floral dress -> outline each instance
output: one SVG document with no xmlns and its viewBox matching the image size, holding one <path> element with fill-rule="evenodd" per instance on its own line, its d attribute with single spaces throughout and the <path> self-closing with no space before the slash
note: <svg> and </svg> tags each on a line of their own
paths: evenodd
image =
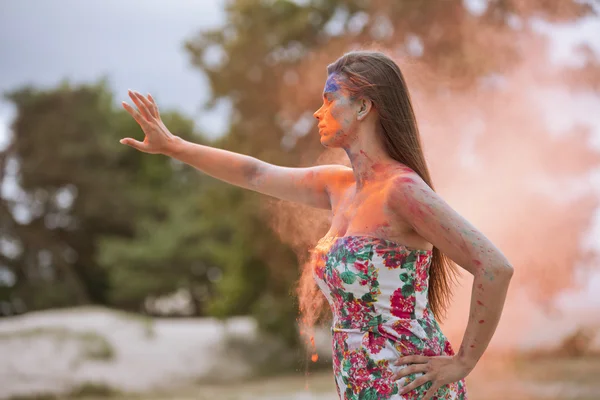
<svg viewBox="0 0 600 400">
<path fill-rule="evenodd" d="M 429 356 L 454 355 L 451 345 L 442 332 L 428 305 L 428 272 L 432 256 L 432 251 L 413 249 L 384 239 L 356 235 L 321 239 L 315 250 L 314 277 L 329 303 L 333 313 L 332 333 L 333 337 L 333 371 L 339 397 L 345 400 L 421 399 L 431 386 L 429 382 L 401 396 L 398 389 L 424 374 L 411 374 L 396 381 L 392 381 L 393 374 L 405 366 L 392 365 L 399 357 L 413 354 Z M 464 379 L 441 387 L 433 399 L 467 399 Z"/>
</svg>

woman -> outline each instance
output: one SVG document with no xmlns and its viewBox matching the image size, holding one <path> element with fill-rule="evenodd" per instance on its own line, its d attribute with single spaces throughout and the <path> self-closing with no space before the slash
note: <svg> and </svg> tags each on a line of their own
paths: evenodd
<svg viewBox="0 0 600 400">
<path fill-rule="evenodd" d="M 505 257 L 487 238 L 453 210 L 433 191 L 407 87 L 398 65 L 382 53 L 361 51 L 348 53 L 329 66 L 321 108 L 315 112 L 321 142 L 325 147 L 344 148 L 353 166 L 328 165 L 309 168 L 283 168 L 247 156 L 186 142 L 169 132 L 161 121 L 156 104 L 150 95 L 145 97 L 135 92 L 129 93 L 138 110 L 123 102 L 125 108 L 141 126 L 145 134 L 143 143 L 127 137 L 120 142 L 143 152 L 168 155 L 223 181 L 275 197 L 331 210 L 333 218 L 330 230 L 317 246 L 313 268 L 304 271 L 301 307 L 303 313 L 319 307 L 318 298 L 312 295 L 307 280 L 314 278 L 330 304 L 333 314 L 333 368 L 339 396 L 345 399 L 466 399 L 465 379 L 482 355 L 492 337 L 500 317 L 513 269 Z M 474 276 L 469 322 L 459 351 L 455 354 L 437 323 L 445 311 L 450 293 L 450 259 Z"/>
</svg>

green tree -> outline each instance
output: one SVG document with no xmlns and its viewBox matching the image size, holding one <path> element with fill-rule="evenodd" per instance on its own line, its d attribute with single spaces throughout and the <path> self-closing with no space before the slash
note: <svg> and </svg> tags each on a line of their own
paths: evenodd
<svg viewBox="0 0 600 400">
<path fill-rule="evenodd" d="M 210 108 L 223 98 L 231 103 L 233 111 L 228 135 L 216 145 L 281 165 L 296 166 L 316 163 L 322 147 L 309 132 L 312 112 L 319 107 L 326 65 L 344 52 L 359 46 L 378 46 L 398 55 L 409 55 L 421 65 L 426 66 L 433 79 L 420 87 L 441 98 L 450 91 L 478 86 L 482 77 L 505 74 L 522 56 L 520 44 L 524 37 L 535 37 L 543 44 L 541 37 L 535 34 L 528 22 L 533 17 L 547 21 L 572 21 L 594 13 L 593 8 L 584 2 L 574 1 L 552 2 L 488 1 L 480 14 L 469 11 L 462 0 L 436 1 L 410 1 L 406 0 L 362 1 L 311 0 L 300 2 L 288 0 L 257 1 L 233 0 L 226 5 L 226 21 L 221 27 L 200 33 L 186 43 L 193 63 L 209 80 L 213 98 L 205 105 Z M 272 265 L 270 281 L 274 281 L 273 274 L 279 274 L 278 287 L 266 287 L 258 306 L 260 322 L 270 327 L 279 327 L 292 336 L 295 318 L 289 289 L 297 277 L 297 262 L 290 258 L 289 249 L 260 218 L 250 217 L 249 208 L 259 210 L 267 217 L 256 196 L 244 192 L 238 208 L 227 210 L 251 237 L 246 238 L 252 249 L 268 249 L 264 252 L 250 250 L 261 257 L 262 267 Z M 299 240 L 283 234 L 284 241 L 292 242 L 301 255 L 308 243 L 324 231 L 317 225 L 309 237 Z M 225 277 L 241 273 L 237 267 L 225 265 Z M 582 214 L 589 216 L 594 206 L 593 202 L 580 209 Z M 588 65 L 598 77 L 600 73 L 590 57 Z M 233 286 L 222 286 L 219 293 L 224 297 Z M 304 220 L 315 215 L 312 211 L 302 209 Z M 571 228 L 580 236 L 583 229 L 578 225 Z M 455 87 L 443 86 L 443 82 L 453 82 Z M 287 249 L 278 254 L 272 252 L 281 248 Z M 231 196 L 239 196 L 232 189 Z"/>
<path fill-rule="evenodd" d="M 132 238 L 139 235 L 139 222 L 150 216 L 164 219 L 169 203 L 163 194 L 171 189 L 195 183 L 185 181 L 167 157 L 143 157 L 119 144 L 119 138 L 138 134 L 138 128 L 125 111 L 116 109 L 113 97 L 104 80 L 96 84 L 75 86 L 65 83 L 54 89 L 40 90 L 30 87 L 21 88 L 5 95 L 16 106 L 17 114 L 12 124 L 12 136 L 8 147 L 0 154 L 2 183 L 7 187 L 1 202 L 0 223 L 4 250 L 0 256 L 3 266 L 11 271 L 15 278 L 15 284 L 3 291 L 7 297 L 14 296 L 24 300 L 29 309 L 35 309 L 88 303 L 109 304 L 111 287 L 119 287 L 136 282 L 119 282 L 111 278 L 111 270 L 103 267 L 98 261 L 100 240 L 105 237 Z M 165 121 L 185 137 L 192 138 L 192 122 L 175 113 L 165 113 Z"/>
</svg>

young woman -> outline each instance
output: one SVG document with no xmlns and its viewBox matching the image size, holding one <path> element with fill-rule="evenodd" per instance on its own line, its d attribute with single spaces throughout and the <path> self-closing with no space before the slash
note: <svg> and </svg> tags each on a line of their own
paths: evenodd
<svg viewBox="0 0 600 400">
<path fill-rule="evenodd" d="M 330 230 L 317 246 L 313 264 L 303 272 L 301 305 L 302 313 L 319 308 L 319 296 L 313 296 L 307 281 L 316 282 L 330 304 L 333 315 L 333 369 L 339 396 L 346 399 L 466 399 L 465 378 L 475 366 L 488 345 L 499 321 L 513 269 L 503 254 L 480 232 L 456 212 L 434 192 L 422 149 L 418 130 L 406 84 L 397 64 L 381 52 L 349 52 L 328 66 L 322 106 L 315 112 L 322 146 L 345 149 L 352 166 L 328 165 L 309 168 L 288 168 L 272 165 L 245 155 L 186 142 L 171 133 L 162 122 L 155 101 L 136 92 L 128 92 L 137 110 L 124 102 L 123 106 L 140 125 L 145 135 L 143 143 L 127 137 L 120 142 L 143 152 L 168 155 L 228 183 L 282 199 L 331 210 L 333 218 Z M 455 354 L 437 323 L 448 305 L 452 267 L 450 259 L 474 276 L 469 322 L 459 351 Z"/>
</svg>

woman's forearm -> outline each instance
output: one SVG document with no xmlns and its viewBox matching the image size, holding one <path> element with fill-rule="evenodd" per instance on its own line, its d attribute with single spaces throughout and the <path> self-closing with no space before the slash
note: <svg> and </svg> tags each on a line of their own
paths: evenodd
<svg viewBox="0 0 600 400">
<path fill-rule="evenodd" d="M 259 167 L 262 162 L 256 158 L 234 152 L 193 143 L 176 137 L 174 142 L 164 154 L 185 163 L 212 177 L 243 188 L 250 189 Z"/>
<path fill-rule="evenodd" d="M 497 327 L 504 305 L 508 288 L 513 272 L 512 267 L 508 266 L 493 268 L 482 268 L 479 273 L 475 274 L 473 284 L 469 319 L 461 346 L 457 355 L 459 359 L 472 369 L 485 351 Z"/>
</svg>

